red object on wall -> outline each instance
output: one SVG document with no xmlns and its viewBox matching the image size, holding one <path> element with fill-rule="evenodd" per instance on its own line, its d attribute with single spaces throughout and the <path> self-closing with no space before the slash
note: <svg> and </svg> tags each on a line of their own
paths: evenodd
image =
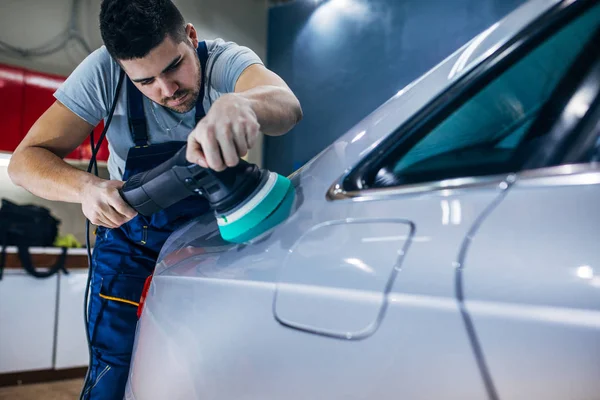
<svg viewBox="0 0 600 400">
<path fill-rule="evenodd" d="M 0 151 L 13 152 L 24 136 L 22 133 L 22 112 L 24 92 L 24 76 L 25 72 L 23 69 L 4 65 L 0 65 Z"/>
<path fill-rule="evenodd" d="M 92 151 L 90 145 L 90 137 L 88 137 L 79 147 L 81 159 L 84 160 L 90 160 L 92 155 Z M 108 143 L 105 137 L 101 145 L 96 157 L 97 161 L 102 161 L 107 162 L 109 154 Z M 94 130 L 94 145 L 96 146 L 104 128 L 104 124 L 102 120 Z"/>
<path fill-rule="evenodd" d="M 37 120 L 55 101 L 53 94 L 60 86 L 64 82 L 65 78 L 60 76 L 30 71 L 25 71 L 25 82 L 23 116 L 23 137 L 29 130 Z M 78 160 L 81 156 L 79 147 L 68 155 L 66 159 L 74 159 Z"/>
<path fill-rule="evenodd" d="M 0 64 L 0 151 L 13 152 L 17 146 L 40 116 L 55 102 L 54 93 L 66 78 L 58 75 L 29 71 L 24 69 Z M 85 161 L 91 158 L 90 138 L 88 138 L 65 158 Z M 97 161 L 106 162 L 109 155 L 108 144 L 105 138 L 97 155 Z M 94 130 L 94 137 L 96 144 L 103 130 L 103 121 Z"/>
</svg>

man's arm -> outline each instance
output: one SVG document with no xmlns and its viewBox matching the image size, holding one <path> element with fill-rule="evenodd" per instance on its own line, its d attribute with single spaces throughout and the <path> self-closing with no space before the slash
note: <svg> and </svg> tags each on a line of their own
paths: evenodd
<svg viewBox="0 0 600 400">
<path fill-rule="evenodd" d="M 94 127 L 74 114 L 59 102 L 55 102 L 38 120 L 32 127 L 24 139 L 19 145 L 12 156 L 8 169 L 9 176 L 15 184 L 38 196 L 49 200 L 80 203 L 82 199 L 81 190 L 93 177 L 64 162 L 62 158 L 74 150 Z"/>
<path fill-rule="evenodd" d="M 205 117 L 188 137 L 187 156 L 188 161 L 219 171 L 237 164 L 241 158 L 254 146 L 260 133 L 275 136 L 285 134 L 302 119 L 302 111 L 299 101 L 284 81 L 276 74 L 259 64 L 253 64 L 245 69 L 237 80 L 234 93 L 225 94 L 216 101 Z"/>
<path fill-rule="evenodd" d="M 117 191 L 123 184 L 119 181 L 107 181 L 69 165 L 62 159 L 79 146 L 94 128 L 60 103 L 56 101 L 36 122 L 12 155 L 8 170 L 11 181 L 38 196 L 49 200 L 80 203 L 84 213 L 92 223 L 110 227 L 117 227 L 135 216 L 135 212 L 123 201 Z"/>
<path fill-rule="evenodd" d="M 301 106 L 298 100 L 285 82 L 276 74 L 259 64 L 254 64 L 247 68 L 240 76 L 235 87 L 235 92 L 246 99 L 250 100 L 251 106 L 257 117 L 262 133 L 267 135 L 276 136 L 285 134 L 299 122 L 303 116 Z"/>
</svg>

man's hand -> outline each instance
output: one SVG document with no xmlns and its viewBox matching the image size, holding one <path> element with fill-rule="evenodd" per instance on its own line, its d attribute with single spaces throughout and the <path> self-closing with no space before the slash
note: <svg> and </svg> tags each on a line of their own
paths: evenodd
<svg viewBox="0 0 600 400">
<path fill-rule="evenodd" d="M 236 93 L 231 93 L 222 96 L 215 102 L 207 114 L 198 124 L 188 137 L 186 157 L 188 161 L 216 171 L 221 171 L 228 167 L 232 167 L 238 164 L 240 158 L 246 155 L 248 151 L 255 145 L 259 135 L 260 126 L 250 100 Z"/>
<path fill-rule="evenodd" d="M 90 183 L 84 187 L 82 194 L 82 209 L 84 214 L 90 221 L 93 225 L 100 225 L 109 228 L 117 228 L 135 217 L 137 214 L 121 197 L 117 190 L 123 186 L 124 182 L 115 180 L 103 180 L 99 179 Z"/>
</svg>

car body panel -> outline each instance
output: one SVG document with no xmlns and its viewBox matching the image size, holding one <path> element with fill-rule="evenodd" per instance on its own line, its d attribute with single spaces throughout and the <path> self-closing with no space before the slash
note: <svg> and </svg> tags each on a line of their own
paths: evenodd
<svg viewBox="0 0 600 400">
<path fill-rule="evenodd" d="M 597 399 L 600 390 L 600 255 L 598 248 L 600 213 L 595 211 L 600 194 L 600 170 L 595 166 L 560 166 L 520 174 L 500 204 L 482 224 L 467 250 L 463 268 L 465 305 L 471 316 L 500 398 L 515 399 Z"/>
<path fill-rule="evenodd" d="M 137 399 L 220 399 L 225 398 L 248 399 L 298 399 L 315 398 L 315 392 L 321 398 L 360 399 L 373 398 L 392 399 L 401 396 L 418 399 L 436 398 L 443 392 L 446 399 L 484 398 L 485 394 L 464 335 L 461 320 L 456 317 L 455 304 L 452 300 L 443 301 L 423 298 L 392 297 L 387 319 L 407 321 L 403 324 L 382 324 L 374 335 L 365 340 L 340 340 L 309 334 L 281 326 L 273 319 L 272 308 L 275 285 L 263 282 L 198 279 L 194 281 L 184 278 L 160 277 L 153 290 L 154 307 L 145 309 L 140 324 L 136 355 L 133 362 L 129 386 Z M 427 380 L 432 376 L 445 378 L 429 384 Z M 454 344 L 449 348 L 446 341 Z"/>
<path fill-rule="evenodd" d="M 355 393 L 356 398 L 395 398 L 400 395 L 412 398 L 481 398 L 486 396 L 454 296 L 454 265 L 462 240 L 478 217 L 503 192 L 496 184 L 463 198 L 459 192 L 397 197 L 374 202 L 327 201 L 323 198 L 329 182 L 323 181 L 314 192 L 301 190 L 294 214 L 266 239 L 250 245 L 234 246 L 216 243 L 217 253 L 208 245 L 199 250 L 182 247 L 180 253 L 198 252 L 162 268 L 154 278 L 141 318 L 129 385 L 136 398 L 158 399 L 148 382 L 170 381 L 170 373 L 176 373 L 175 381 L 187 375 L 176 372 L 185 367 L 189 378 L 186 385 L 175 385 L 181 398 L 195 398 L 199 392 L 203 398 L 272 398 L 305 399 L 317 390 L 326 398 L 350 398 L 347 393 Z M 294 292 L 296 300 L 315 307 L 314 292 L 326 292 L 325 301 L 310 317 L 327 322 L 313 329 L 278 312 L 276 298 L 278 285 L 290 283 L 285 274 L 286 263 L 307 230 L 326 224 L 366 220 L 371 228 L 390 221 L 390 207 L 394 204 L 393 218 L 411 217 L 415 235 L 397 231 L 365 229 L 355 232 L 355 240 L 340 238 L 337 248 L 312 247 L 312 258 L 323 258 L 325 251 L 334 252 L 337 260 L 353 259 L 386 271 L 395 267 L 388 254 L 356 254 L 355 243 L 382 240 L 396 243 L 393 249 L 406 249 L 400 269 L 384 299 L 385 315 L 362 336 L 346 329 L 348 320 L 336 314 L 331 293 L 339 293 L 320 280 L 303 285 L 305 292 Z M 371 301 L 380 293 L 355 289 L 353 280 L 345 281 L 343 273 L 335 286 L 344 288 L 341 300 L 353 301 L 353 307 L 366 308 L 372 317 Z M 212 233 L 216 239 L 216 224 L 192 224 L 184 234 L 187 239 L 197 236 L 203 238 Z M 351 340 L 324 336 L 320 330 L 339 326 L 336 333 Z M 256 384 L 272 379 L 274 365 L 278 365 L 277 384 L 272 387 Z M 293 180 L 300 188 L 304 188 L 301 178 L 308 176 L 311 169 L 320 170 L 317 163 Z M 421 377 L 428 376 L 445 377 L 424 389 Z M 373 376 L 371 366 L 384 356 L 386 367 Z M 328 263 L 310 266 L 321 279 L 320 269 L 328 269 Z M 346 381 L 342 394 L 339 384 L 350 376 L 369 378 Z M 225 384 L 232 376 L 236 376 L 236 385 Z M 169 349 L 166 356 L 156 348 L 163 346 Z M 315 368 L 315 358 L 319 359 L 320 368 Z M 235 360 L 251 360 L 245 365 Z M 399 373 L 407 379 L 396 379 Z M 300 373 L 302 385 L 296 382 Z"/>
</svg>

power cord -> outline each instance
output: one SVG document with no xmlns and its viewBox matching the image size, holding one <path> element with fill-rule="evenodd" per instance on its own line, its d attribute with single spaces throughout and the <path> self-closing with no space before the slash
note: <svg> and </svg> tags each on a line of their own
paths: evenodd
<svg viewBox="0 0 600 400">
<path fill-rule="evenodd" d="M 93 51 L 83 38 L 78 27 L 77 20 L 81 3 L 81 0 L 73 0 L 73 4 L 71 8 L 71 15 L 69 20 L 68 27 L 47 42 L 34 48 L 26 49 L 17 47 L 0 40 L 0 52 L 10 56 L 27 58 L 30 57 L 39 57 L 48 55 L 64 49 L 69 41 L 74 40 L 82 46 L 88 54 Z"/>
<path fill-rule="evenodd" d="M 84 322 L 89 355 L 89 364 L 79 399 L 83 400 L 85 395 L 87 394 L 86 389 L 90 375 L 92 355 L 91 338 L 89 328 L 88 301 L 89 303 L 89 291 L 93 270 L 92 256 L 89 233 L 90 227 L 90 221 L 86 217 L 86 243 L 88 259 L 88 274 L 84 299 Z M 95 176 L 98 176 L 98 170 L 96 157 L 110 125 L 116 106 L 124 78 L 125 72 L 121 70 L 114 99 L 109 112 L 105 126 L 96 146 L 94 146 L 94 135 L 92 130 L 90 137 L 90 144 L 92 152 L 90 161 L 86 171 L 90 174 L 93 168 Z"/>
</svg>

